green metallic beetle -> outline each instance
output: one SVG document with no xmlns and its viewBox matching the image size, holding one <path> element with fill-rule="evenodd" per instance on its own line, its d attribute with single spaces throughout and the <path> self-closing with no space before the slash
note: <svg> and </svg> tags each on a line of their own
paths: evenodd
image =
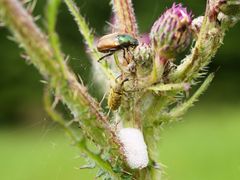
<svg viewBox="0 0 240 180">
<path fill-rule="evenodd" d="M 124 55 L 123 55 L 125 59 L 125 50 L 128 50 L 129 47 L 131 47 L 135 48 L 139 44 L 138 40 L 129 34 L 123 33 L 113 33 L 104 36 L 100 38 L 97 44 L 97 50 L 102 53 L 108 53 L 99 59 L 98 61 L 100 61 L 105 58 L 112 55 L 115 52 L 119 50 L 123 50 Z"/>
</svg>

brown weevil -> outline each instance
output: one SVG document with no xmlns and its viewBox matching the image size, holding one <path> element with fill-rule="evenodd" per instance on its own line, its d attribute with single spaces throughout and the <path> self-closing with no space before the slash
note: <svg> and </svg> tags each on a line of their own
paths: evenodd
<svg viewBox="0 0 240 180">
<path fill-rule="evenodd" d="M 120 107 L 123 93 L 124 89 L 123 91 L 123 86 L 125 82 L 129 80 L 128 78 L 125 79 L 115 84 L 115 86 L 111 88 L 109 93 L 108 100 L 108 105 L 109 109 L 114 111 L 115 110 L 116 110 Z"/>
</svg>

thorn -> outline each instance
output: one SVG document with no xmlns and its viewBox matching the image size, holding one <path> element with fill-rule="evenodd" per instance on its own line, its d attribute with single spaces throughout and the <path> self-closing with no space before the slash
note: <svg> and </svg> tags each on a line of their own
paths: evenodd
<svg viewBox="0 0 240 180">
<path fill-rule="evenodd" d="M 124 173 L 132 176 L 132 173 L 128 172 L 129 171 L 122 170 L 123 174 Z"/>
<path fill-rule="evenodd" d="M 35 22 L 39 20 L 40 18 L 41 20 L 41 15 L 38 15 L 34 17 L 34 20 Z"/>
<path fill-rule="evenodd" d="M 106 98 L 107 92 L 105 92 L 100 102 L 99 103 L 100 108 L 102 104 L 105 98 Z"/>
<path fill-rule="evenodd" d="M 87 158 L 87 155 L 83 153 L 82 153 L 79 155 L 83 158 Z"/>
<path fill-rule="evenodd" d="M 44 80 L 40 80 L 40 83 L 44 84 L 48 84 L 48 81 Z"/>
<path fill-rule="evenodd" d="M 109 108 L 107 115 L 108 118 L 110 116 L 111 110 Z"/>
<path fill-rule="evenodd" d="M 16 37 L 11 36 L 7 36 L 7 39 L 16 43 L 18 41 L 14 38 Z"/>
<path fill-rule="evenodd" d="M 68 54 L 64 60 L 67 64 L 70 58 L 70 56 Z"/>
<path fill-rule="evenodd" d="M 84 84 L 83 80 L 79 74 L 77 74 L 77 76 L 79 80 L 81 85 L 85 85 Z"/>
<path fill-rule="evenodd" d="M 106 24 L 109 25 L 110 28 L 112 28 L 113 32 L 120 32 L 120 28 L 119 28 L 115 25 L 112 23 L 108 21 L 106 21 Z"/>
<path fill-rule="evenodd" d="M 101 169 L 100 169 L 97 174 L 96 173 L 95 179 L 97 179 L 101 177 L 107 173 Z"/>
<path fill-rule="evenodd" d="M 27 61 L 30 61 L 30 57 L 26 54 L 21 54 L 20 57 L 21 57 Z"/>
<path fill-rule="evenodd" d="M 0 21 L 0 27 L 4 27 L 6 25 L 4 23 Z"/>
<path fill-rule="evenodd" d="M 74 119 L 70 120 L 70 121 L 66 123 L 66 126 L 70 126 L 75 122 L 80 122 L 76 119 Z"/>
<path fill-rule="evenodd" d="M 94 169 L 96 167 L 95 163 L 90 163 L 92 164 L 87 164 L 79 167 L 79 169 Z"/>
<path fill-rule="evenodd" d="M 54 109 L 55 109 L 60 99 L 58 96 L 55 96 L 54 101 L 52 104 L 51 108 Z"/>
<path fill-rule="evenodd" d="M 78 159 L 83 158 L 79 155 L 77 155 L 72 159 Z"/>
</svg>

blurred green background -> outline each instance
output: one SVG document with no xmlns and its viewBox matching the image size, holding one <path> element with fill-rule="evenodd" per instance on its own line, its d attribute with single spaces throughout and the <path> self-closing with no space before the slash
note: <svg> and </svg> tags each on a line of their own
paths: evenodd
<svg viewBox="0 0 240 180">
<path fill-rule="evenodd" d="M 216 77 L 207 92 L 201 97 L 199 102 L 186 114 L 181 122 L 165 127 L 162 132 L 162 137 L 159 145 L 160 161 L 166 165 L 166 176 L 171 180 L 240 180 L 240 44 L 240 23 L 228 32 L 223 44 L 210 66 L 210 71 L 216 71 Z M 6 29 L 0 27 L 0 57 L 1 61 L 0 70 L 1 74 L 0 81 L 0 180 L 12 180 L 73 179 L 94 179 L 94 172 L 87 170 L 78 170 L 83 161 L 77 149 L 71 145 L 61 129 L 49 119 L 43 109 L 42 96 L 43 85 L 40 83 L 41 77 L 35 68 L 20 57 L 21 52 L 14 42 L 9 41 L 8 36 L 10 35 Z M 91 88 L 92 84 L 88 58 L 84 52 L 85 50 L 82 39 L 72 18 L 67 11 L 66 6 L 62 4 L 60 11 L 57 29 L 60 35 L 63 51 L 71 56 L 70 62 L 73 69 L 83 77 L 86 84 Z M 78 3 L 88 22 L 95 30 L 97 36 L 103 35 L 105 26 L 111 14 L 110 1 L 83 0 Z M 142 33 L 149 32 L 153 23 L 166 7 L 170 7 L 174 0 L 151 0 L 145 1 L 133 0 L 139 26 Z M 176 2 L 181 2 L 190 9 L 195 16 L 203 15 L 205 4 L 205 0 L 183 0 Z M 36 22 L 44 29 L 44 8 L 45 0 L 40 0 L 34 13 L 42 18 Z"/>
</svg>

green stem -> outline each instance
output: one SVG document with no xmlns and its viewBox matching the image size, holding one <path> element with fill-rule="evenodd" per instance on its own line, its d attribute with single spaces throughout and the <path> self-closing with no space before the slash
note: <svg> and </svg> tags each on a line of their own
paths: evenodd
<svg viewBox="0 0 240 180">
<path fill-rule="evenodd" d="M 61 1 L 62 0 L 49 0 L 47 5 L 46 12 L 47 26 L 49 38 L 49 41 L 53 49 L 54 53 L 53 53 L 55 57 L 54 57 L 58 62 L 58 63 L 60 66 L 61 70 L 64 75 L 65 79 L 67 76 L 64 69 L 65 68 L 63 55 L 61 52 L 60 44 L 58 35 L 57 34 L 55 31 L 55 28 L 57 20 L 57 15 L 58 11 Z"/>
<path fill-rule="evenodd" d="M 106 144 L 111 144 L 111 146 L 117 149 L 110 155 L 114 157 L 119 156 L 124 160 L 124 156 L 121 150 L 121 144 L 113 128 L 111 128 L 108 118 L 104 115 L 103 111 L 96 101 L 88 93 L 86 88 L 83 84 L 79 84 L 75 76 L 64 63 L 62 69 L 60 63 L 55 59 L 56 55 L 54 53 L 53 48 L 48 42 L 46 37 L 36 25 L 33 19 L 28 12 L 24 9 L 19 1 L 15 0 L 0 0 L 0 15 L 5 23 L 14 35 L 16 39 L 26 51 L 30 57 L 32 62 L 44 77 L 48 79 L 50 87 L 55 91 L 56 95 L 60 98 L 63 103 L 67 105 L 70 110 L 79 121 L 82 127 L 83 133 L 101 147 L 106 149 Z M 82 114 L 83 110 L 87 113 Z"/>
<path fill-rule="evenodd" d="M 193 106 L 194 102 L 196 102 L 201 94 L 203 94 L 206 90 L 212 81 L 214 77 L 214 75 L 213 73 L 211 74 L 207 77 L 203 83 L 191 97 L 190 99 L 178 106 L 172 109 L 170 113 L 169 114 L 171 118 L 172 116 L 172 119 L 175 119 L 180 117 L 187 112 L 187 110 Z"/>
<path fill-rule="evenodd" d="M 159 91 L 181 91 L 188 90 L 190 85 L 190 83 L 179 83 L 173 84 L 169 83 L 171 84 L 160 84 L 153 86 L 151 86 L 147 88 L 148 90 Z"/>
<path fill-rule="evenodd" d="M 112 175 L 114 177 L 119 178 L 113 171 L 111 165 L 107 162 L 100 158 L 99 155 L 98 155 L 94 153 L 86 147 L 85 140 L 84 138 L 80 139 L 75 135 L 74 131 L 71 127 L 67 125 L 65 121 L 59 113 L 52 108 L 51 98 L 51 94 L 49 88 L 45 88 L 44 99 L 44 103 L 46 112 L 48 113 L 52 120 L 53 120 L 59 124 L 65 131 L 70 137 L 74 143 L 81 151 L 81 152 L 85 154 L 91 159 L 101 168 Z"/>
<path fill-rule="evenodd" d="M 193 79 L 195 79 L 200 76 L 199 71 L 203 70 L 204 67 L 209 64 L 211 59 L 216 53 L 222 42 L 227 28 L 225 27 L 224 29 L 223 25 L 219 25 L 219 23 L 217 19 L 217 15 L 213 16 L 216 4 L 216 2 L 212 1 L 208 1 L 208 3 L 206 9 L 204 20 L 197 40 L 193 49 L 192 50 L 191 54 L 184 59 L 181 64 L 177 67 L 177 70 L 173 72 L 170 76 L 170 79 L 174 82 L 189 81 Z M 210 8 L 210 4 L 214 5 Z"/>
</svg>

